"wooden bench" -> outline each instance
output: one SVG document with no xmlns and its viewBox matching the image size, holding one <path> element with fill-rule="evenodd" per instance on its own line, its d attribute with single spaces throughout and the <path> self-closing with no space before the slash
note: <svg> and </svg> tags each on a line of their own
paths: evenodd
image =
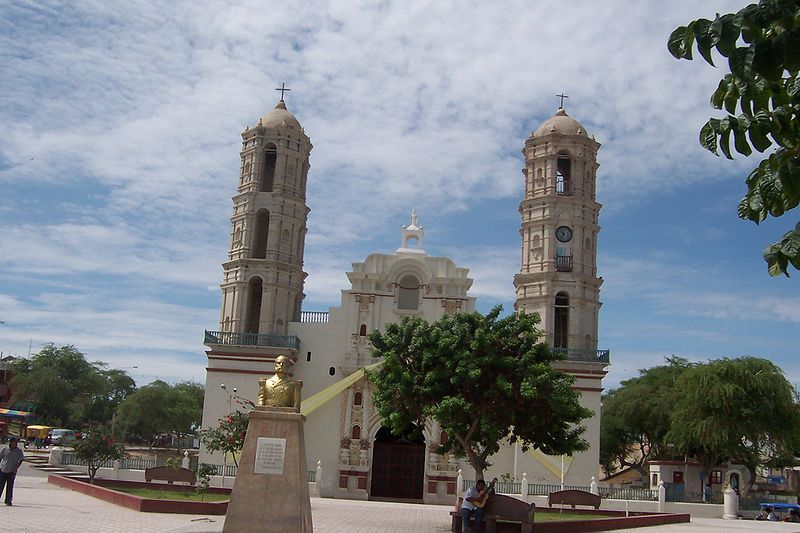
<svg viewBox="0 0 800 533">
<path fill-rule="evenodd" d="M 601 503 L 601 497 L 592 493 L 581 490 L 568 489 L 554 492 L 549 494 L 548 499 L 548 506 L 551 507 L 555 504 L 564 505 L 569 505 L 574 509 L 576 505 L 591 506 L 598 510 Z"/>
<path fill-rule="evenodd" d="M 529 504 L 521 500 L 506 495 L 492 494 L 484 508 L 485 533 L 492 533 L 517 532 L 524 533 L 531 533 L 532 531 L 535 509 L 535 504 Z M 462 533 L 462 518 L 460 512 L 451 511 L 451 532 Z"/>
<path fill-rule="evenodd" d="M 175 468 L 167 466 L 158 466 L 154 467 L 148 468 L 145 471 L 145 480 L 148 482 L 155 480 L 160 481 L 166 481 L 169 485 L 176 481 L 182 482 L 186 482 L 192 485 L 196 485 L 196 475 L 192 470 L 184 468 Z"/>
</svg>

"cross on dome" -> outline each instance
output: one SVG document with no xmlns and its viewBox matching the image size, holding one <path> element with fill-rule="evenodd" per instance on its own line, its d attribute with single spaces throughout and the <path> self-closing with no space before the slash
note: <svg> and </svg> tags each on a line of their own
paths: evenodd
<svg viewBox="0 0 800 533">
<path fill-rule="evenodd" d="M 284 99 L 284 93 L 292 90 L 288 88 L 285 88 L 285 82 L 282 82 L 282 84 L 280 88 L 276 88 L 275 90 L 281 92 L 281 96 L 280 100 L 283 101 Z"/>
</svg>

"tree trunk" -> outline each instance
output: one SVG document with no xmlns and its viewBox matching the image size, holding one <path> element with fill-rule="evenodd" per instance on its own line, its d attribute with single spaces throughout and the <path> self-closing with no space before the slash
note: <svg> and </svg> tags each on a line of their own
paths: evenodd
<svg viewBox="0 0 800 533">
<path fill-rule="evenodd" d="M 474 468 L 476 477 L 476 481 L 483 478 L 483 474 L 486 467 L 486 462 L 485 458 L 478 455 L 470 448 L 467 452 L 469 464 Z"/>
</svg>

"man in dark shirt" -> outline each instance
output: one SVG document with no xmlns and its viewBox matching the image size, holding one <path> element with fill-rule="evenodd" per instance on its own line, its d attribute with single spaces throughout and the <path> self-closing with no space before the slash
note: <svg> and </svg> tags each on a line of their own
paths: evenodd
<svg viewBox="0 0 800 533">
<path fill-rule="evenodd" d="M 17 437 L 11 437 L 7 448 L 0 449 L 0 496 L 5 491 L 5 505 L 11 506 L 13 497 L 13 487 L 16 474 L 19 467 L 23 461 L 24 455 L 22 451 L 18 446 Z"/>
</svg>

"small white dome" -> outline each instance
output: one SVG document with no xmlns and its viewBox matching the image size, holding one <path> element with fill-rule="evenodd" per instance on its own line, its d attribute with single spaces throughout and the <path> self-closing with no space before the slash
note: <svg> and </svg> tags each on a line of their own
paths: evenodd
<svg viewBox="0 0 800 533">
<path fill-rule="evenodd" d="M 286 127 L 294 129 L 301 130 L 301 126 L 299 122 L 293 114 L 287 110 L 284 100 L 280 100 L 274 109 L 270 111 L 261 118 L 258 125 L 273 128 Z"/>
<path fill-rule="evenodd" d="M 556 133 L 564 135 L 580 135 L 584 137 L 588 137 L 585 128 L 576 120 L 568 116 L 566 112 L 563 108 L 559 108 L 555 115 L 543 123 L 532 135 L 536 137 L 547 135 L 552 133 Z"/>
</svg>

